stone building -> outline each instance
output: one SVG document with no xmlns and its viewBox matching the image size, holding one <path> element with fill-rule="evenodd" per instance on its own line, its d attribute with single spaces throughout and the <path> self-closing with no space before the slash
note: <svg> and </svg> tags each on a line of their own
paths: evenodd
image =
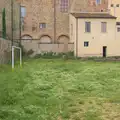
<svg viewBox="0 0 120 120">
<path fill-rule="evenodd" d="M 106 12 L 108 8 L 108 0 L 17 0 L 21 5 L 21 11 L 22 35 L 22 39 L 38 39 L 39 42 L 58 43 L 58 42 L 62 43 L 66 43 L 70 42 L 69 35 L 69 13 L 72 12 Z"/>
<path fill-rule="evenodd" d="M 20 5 L 14 0 L 13 1 L 13 7 L 12 6 L 11 2 L 12 0 L 1 0 L 0 3 L 0 37 L 2 37 L 2 11 L 5 7 L 6 15 L 6 28 L 7 38 L 10 39 L 12 38 L 12 20 L 13 22 L 13 38 L 15 39 L 19 39 L 20 37 L 20 31 L 19 33 L 20 29 L 19 31 L 20 26 L 19 28 L 20 24 L 19 25 L 20 21 Z M 12 13 L 10 12 L 13 11 L 13 20 L 11 19 Z M 13 10 L 11 9 L 13 8 L 14 9 Z"/>
<path fill-rule="evenodd" d="M 108 12 L 108 0 L 73 0 L 72 7 L 71 6 L 72 12 Z"/>
</svg>

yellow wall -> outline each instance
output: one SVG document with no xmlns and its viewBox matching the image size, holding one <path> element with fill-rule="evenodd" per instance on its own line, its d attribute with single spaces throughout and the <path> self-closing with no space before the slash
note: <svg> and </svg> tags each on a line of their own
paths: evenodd
<svg viewBox="0 0 120 120">
<path fill-rule="evenodd" d="M 109 4 L 108 7 L 110 11 L 111 14 L 117 17 L 117 21 L 120 21 L 120 6 L 118 7 L 115 6 L 118 4 L 120 5 L 120 0 L 109 0 Z M 113 6 L 115 7 L 111 7 L 111 4 L 115 5 Z"/>
<path fill-rule="evenodd" d="M 76 56 L 76 18 L 70 14 L 69 17 L 69 27 L 70 31 L 69 29 L 70 42 L 74 42 L 74 53 Z M 72 29 L 71 27 L 72 24 Z"/>
<path fill-rule="evenodd" d="M 77 52 L 77 56 L 81 57 L 92 56 L 102 56 L 103 54 L 103 46 L 107 46 L 107 56 L 120 56 L 120 41 L 119 37 L 120 39 L 119 33 L 117 33 L 116 28 L 116 20 L 114 19 L 78 19 L 78 27 L 77 34 L 78 38 L 77 47 L 75 47 L 74 51 L 76 51 L 76 48 L 78 48 Z M 85 22 L 88 22 L 86 21 L 91 22 L 91 33 L 85 33 Z M 107 33 L 101 33 L 101 22 L 107 22 Z M 89 41 L 89 45 L 88 47 L 84 47 L 84 41 Z M 74 26 L 76 22 L 76 20 L 75 19 L 74 22 Z M 77 36 L 76 39 L 75 41 L 77 41 Z M 73 36 L 75 36 L 74 34 Z"/>
</svg>

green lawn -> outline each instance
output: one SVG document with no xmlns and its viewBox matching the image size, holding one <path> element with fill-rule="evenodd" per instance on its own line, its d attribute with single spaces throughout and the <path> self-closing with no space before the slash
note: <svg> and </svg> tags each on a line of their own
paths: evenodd
<svg viewBox="0 0 120 120">
<path fill-rule="evenodd" d="M 56 59 L 54 60 L 36 59 L 38 60 L 29 60 L 25 62 L 23 68 L 19 69 L 18 66 L 12 73 L 10 65 L 4 65 L 0 67 L 0 120 L 120 120 L 120 62 L 97 62 L 87 61 L 71 60 L 65 61 Z"/>
</svg>

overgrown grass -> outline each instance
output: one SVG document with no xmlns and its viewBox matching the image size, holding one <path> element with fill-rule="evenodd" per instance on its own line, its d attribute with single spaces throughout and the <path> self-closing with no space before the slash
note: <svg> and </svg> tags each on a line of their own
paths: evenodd
<svg viewBox="0 0 120 120">
<path fill-rule="evenodd" d="M 4 65 L 0 66 L 0 120 L 111 120 L 115 119 L 116 120 L 120 120 L 120 96 L 119 98 L 120 90 L 120 63 L 110 62 L 94 62 L 90 61 L 68 60 L 66 61 L 58 59 L 53 60 L 49 59 L 33 59 L 31 60 L 26 60 L 24 63 L 23 68 L 16 67 L 13 73 L 11 70 L 10 65 Z"/>
</svg>

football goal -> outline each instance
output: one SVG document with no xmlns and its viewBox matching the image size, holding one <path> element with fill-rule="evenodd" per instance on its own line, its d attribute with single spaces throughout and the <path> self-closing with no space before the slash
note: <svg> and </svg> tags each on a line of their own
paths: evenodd
<svg viewBox="0 0 120 120">
<path fill-rule="evenodd" d="M 20 66 L 22 66 L 22 49 L 20 47 L 12 46 L 12 69 L 14 69 L 15 65 L 15 49 L 18 49 L 20 53 Z"/>
</svg>

